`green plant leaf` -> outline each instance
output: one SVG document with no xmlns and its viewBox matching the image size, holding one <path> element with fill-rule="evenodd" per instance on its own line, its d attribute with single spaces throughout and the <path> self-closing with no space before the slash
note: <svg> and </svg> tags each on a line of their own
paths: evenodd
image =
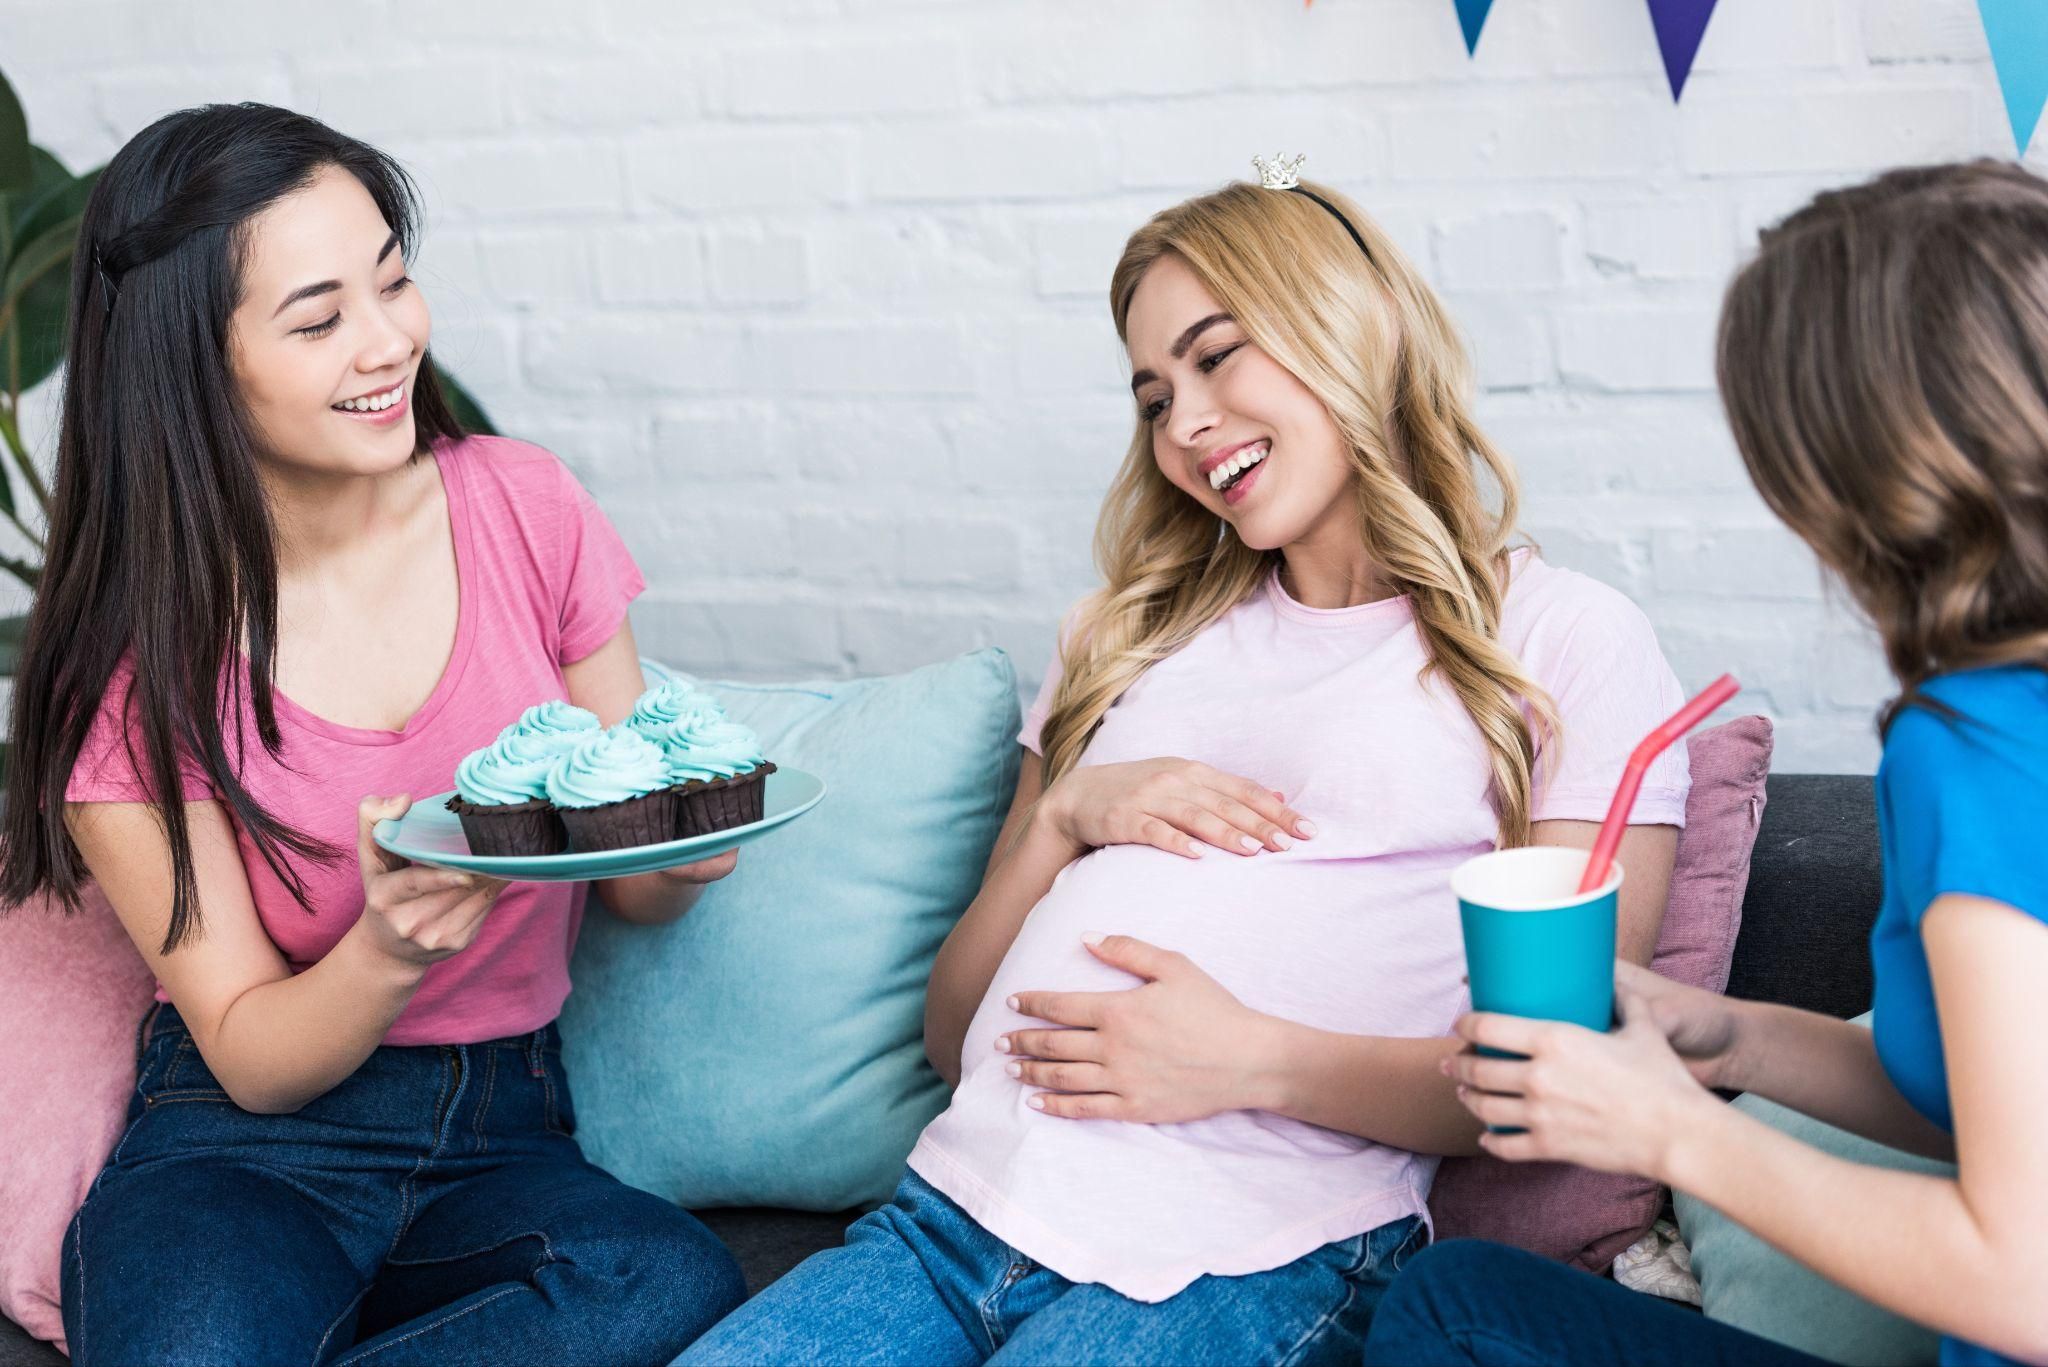
<svg viewBox="0 0 2048 1367">
<path fill-rule="evenodd" d="M 23 243 L 67 214 L 45 215 L 38 211 L 51 197 L 70 183 L 72 178 L 59 160 L 45 149 L 31 144 L 29 150 L 32 172 L 30 184 L 17 194 L 0 196 L 0 278 L 4 276 L 14 243 Z"/>
<path fill-rule="evenodd" d="M 33 170 L 30 158 L 26 115 L 11 86 L 4 76 L 0 74 L 0 191 L 15 195 L 30 188 Z"/>
<path fill-rule="evenodd" d="M 11 676 L 15 673 L 28 619 L 25 615 L 0 617 L 0 674 Z"/>
<path fill-rule="evenodd" d="M 0 510 L 4 510 L 5 516 L 12 517 L 16 516 L 16 505 L 13 494 L 14 470 L 25 457 L 21 449 L 20 438 L 13 424 L 15 419 L 12 414 L 0 415 L 0 442 L 4 442 L 8 459 L 5 467 L 0 467 Z"/>
<path fill-rule="evenodd" d="M 77 233 L 80 218 L 73 215 L 27 242 L 9 263 L 0 290 L 0 308 L 16 306 L 29 287 L 70 257 Z"/>
<path fill-rule="evenodd" d="M 434 367 L 436 376 L 455 415 L 465 431 L 473 434 L 496 435 L 496 429 L 476 399 L 444 368 L 436 362 Z"/>
<path fill-rule="evenodd" d="M 66 218 L 25 245 L 15 255 L 0 286 L 0 312 L 5 312 L 20 338 L 19 392 L 28 392 L 50 374 L 62 360 L 70 280 L 69 263 L 75 246 L 79 217 Z"/>
<path fill-rule="evenodd" d="M 35 183 L 27 196 L 19 200 L 14 225 L 16 239 L 25 243 L 64 220 L 82 214 L 86 200 L 102 168 L 96 168 L 82 176 L 73 177 L 55 156 L 40 147 L 32 147 L 36 168 Z"/>
</svg>

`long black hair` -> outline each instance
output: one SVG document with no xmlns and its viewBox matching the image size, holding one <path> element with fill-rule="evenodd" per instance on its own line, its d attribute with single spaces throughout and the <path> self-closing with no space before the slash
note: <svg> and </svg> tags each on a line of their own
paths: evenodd
<svg viewBox="0 0 2048 1367">
<path fill-rule="evenodd" d="M 0 834 L 0 902 L 11 906 L 41 892 L 74 909 L 88 874 L 63 819 L 67 780 L 119 666 L 133 664 L 124 715 L 128 752 L 170 844 L 174 887 L 165 953 L 197 934 L 201 918 L 180 766 L 197 766 L 271 869 L 310 912 L 304 885 L 286 856 L 332 862 L 346 852 L 272 816 L 242 786 L 244 682 L 237 651 L 247 648 L 247 703 L 263 750 L 278 757 L 282 747 L 274 703 L 278 595 L 275 525 L 258 476 L 259 448 L 230 367 L 230 320 L 240 301 L 251 219 L 333 166 L 356 177 L 411 257 L 419 222 L 417 191 L 393 159 L 298 112 L 248 103 L 191 108 L 162 117 L 128 142 L 101 173 L 83 213 L 72 267 L 58 451 L 45 566 L 28 622 L 12 700 L 11 754 Z M 419 454 L 462 432 L 424 357 L 412 395 Z"/>
</svg>

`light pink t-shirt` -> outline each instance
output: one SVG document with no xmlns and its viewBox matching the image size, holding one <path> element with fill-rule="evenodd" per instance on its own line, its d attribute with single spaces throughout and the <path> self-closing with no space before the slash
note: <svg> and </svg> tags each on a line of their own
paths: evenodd
<svg viewBox="0 0 2048 1367">
<path fill-rule="evenodd" d="M 562 667 L 583 658 L 615 636 L 645 582 L 606 517 L 554 455 L 531 444 L 481 435 L 436 449 L 453 535 L 460 599 L 454 648 L 435 690 L 400 731 L 365 729 L 328 722 L 278 694 L 275 707 L 284 745 L 280 760 L 262 750 L 247 703 L 242 783 L 258 803 L 287 824 L 335 843 L 347 856 L 333 865 L 291 859 L 309 894 L 312 914 L 299 905 L 237 823 L 238 841 L 260 921 L 296 973 L 321 959 L 359 918 L 365 898 L 355 852 L 358 803 L 363 796 L 409 793 L 418 801 L 451 790 L 456 764 L 536 702 L 566 696 Z M 555 1018 L 569 990 L 568 959 L 582 915 L 586 885 L 514 883 L 501 895 L 475 940 L 461 952 L 432 966 L 384 1040 L 395 1045 L 470 1043 L 534 1030 Z M 154 791 L 128 750 L 125 717 L 130 671 L 125 665 L 113 680 L 66 788 L 68 801 L 147 802 Z M 218 796 L 196 764 L 187 759 L 181 793 L 189 801 Z"/>
<path fill-rule="evenodd" d="M 1198 760 L 1280 790 L 1319 830 L 1289 851 L 1240 857 L 1213 850 L 1197 861 L 1136 844 L 1101 848 L 1067 866 L 1025 921 L 965 1036 L 963 1077 L 950 1106 L 920 1137 L 909 1164 L 998 1237 L 1071 1281 L 1101 1283 L 1143 1302 L 1167 1299 L 1200 1276 L 1259 1273 L 1423 1208 L 1438 1160 L 1256 1110 L 1176 1125 L 1064 1119 L 1033 1111 L 992 1043 L 998 1033 L 1039 1024 L 1004 1006 L 1018 990 L 1103 991 L 1137 985 L 1084 950 L 1083 935 L 1123 933 L 1184 953 L 1252 1009 L 1337 1033 L 1442 1038 L 1465 1005 L 1462 945 L 1450 871 L 1496 841 L 1486 753 L 1476 726 L 1442 682 L 1417 683 L 1426 656 L 1405 597 L 1339 610 L 1313 610 L 1290 599 L 1275 580 L 1140 678 L 1111 709 L 1079 762 L 1092 765 L 1171 755 Z M 1684 701 L 1645 616 L 1617 591 L 1518 553 L 1503 613 L 1502 640 L 1553 698 L 1563 722 L 1562 754 L 1541 755 L 1536 819 L 1602 820 L 1632 746 Z M 1672 747 L 1649 771 L 1632 817 L 1638 824 L 1682 824 L 1688 778 L 1683 747 Z M 1035 750 L 1057 677 L 1047 679 L 1019 740 Z"/>
</svg>

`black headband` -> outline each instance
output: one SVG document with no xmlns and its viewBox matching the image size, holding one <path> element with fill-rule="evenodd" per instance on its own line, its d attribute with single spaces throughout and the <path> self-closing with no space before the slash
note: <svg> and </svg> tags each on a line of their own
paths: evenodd
<svg viewBox="0 0 2048 1367">
<path fill-rule="evenodd" d="M 1336 218 L 1369 262 L 1373 262 L 1372 254 L 1361 235 L 1343 213 L 1334 205 L 1324 198 L 1297 184 L 1286 187 L 1289 191 L 1302 195 L 1318 204 Z"/>
</svg>

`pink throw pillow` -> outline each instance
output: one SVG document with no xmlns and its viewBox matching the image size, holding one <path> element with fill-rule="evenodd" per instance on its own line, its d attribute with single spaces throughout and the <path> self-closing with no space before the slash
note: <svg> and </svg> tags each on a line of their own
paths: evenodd
<svg viewBox="0 0 2048 1367">
<path fill-rule="evenodd" d="M 0 1310 L 31 1334 L 65 1348 L 59 1296 L 61 1244 L 67 1227 L 119 1135 L 134 1082 L 136 1032 L 153 996 L 154 980 L 106 900 L 91 888 L 78 915 L 68 917 L 40 899 L 0 913 L 0 1037 L 8 1040 L 15 1065 L 0 1076 Z"/>
<path fill-rule="evenodd" d="M 1671 979 L 1718 992 L 1726 988 L 1772 751 L 1772 725 L 1765 717 L 1741 717 L 1689 739 L 1691 783 L 1665 918 L 1652 968 Z M 1479 1237 L 1524 1248 L 1604 1275 L 1618 1255 L 1650 1228 L 1663 1202 L 1663 1188 L 1646 1178 L 1598 1173 L 1563 1164 L 1511 1164 L 1484 1155 L 1443 1161 L 1429 1200 L 1438 1238 Z"/>
</svg>

